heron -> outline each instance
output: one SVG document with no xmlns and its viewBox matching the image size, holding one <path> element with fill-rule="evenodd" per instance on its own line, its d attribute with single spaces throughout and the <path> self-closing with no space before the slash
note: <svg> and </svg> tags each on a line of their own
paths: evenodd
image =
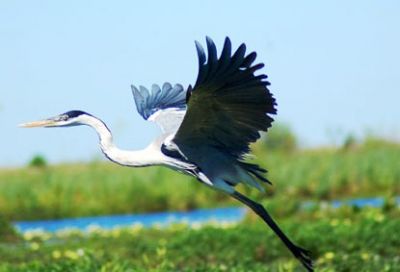
<svg viewBox="0 0 400 272">
<path fill-rule="evenodd" d="M 185 88 L 180 84 L 165 83 L 161 86 L 154 84 L 149 88 L 131 86 L 132 91 L 138 113 L 145 119 L 157 123 L 161 130 L 161 134 L 145 148 L 137 151 L 119 149 L 114 143 L 112 134 L 106 124 L 100 119 L 89 113 L 79 110 L 72 110 L 48 119 L 21 124 L 22 127 L 66 127 L 84 125 L 90 126 L 97 132 L 101 149 L 105 156 L 111 161 L 124 166 L 139 167 L 158 165 L 165 166 L 194 177 L 200 182 L 211 188 L 229 195 L 251 209 L 267 224 L 308 271 L 313 271 L 313 262 L 308 251 L 292 242 L 280 228 L 263 206 L 236 190 L 235 186 L 241 183 L 264 191 L 263 183 L 271 183 L 265 176 L 266 170 L 257 164 L 249 163 L 246 159 L 250 151 L 250 144 L 258 140 L 262 131 L 266 131 L 271 127 L 273 120 L 272 115 L 276 115 L 276 101 L 268 87 L 267 74 L 255 74 L 264 67 L 263 63 L 254 64 L 257 56 L 256 52 L 246 53 L 246 46 L 243 42 L 232 55 L 232 44 L 228 36 L 225 40 L 219 58 L 215 44 L 211 38 L 206 37 L 207 53 L 199 42 L 195 42 L 198 59 L 198 73 L 196 83 Z"/>
</svg>

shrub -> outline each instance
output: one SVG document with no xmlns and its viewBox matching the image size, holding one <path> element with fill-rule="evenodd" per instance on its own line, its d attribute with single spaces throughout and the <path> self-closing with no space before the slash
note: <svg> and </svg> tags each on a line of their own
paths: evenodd
<svg viewBox="0 0 400 272">
<path fill-rule="evenodd" d="M 354 149 L 357 145 L 357 140 L 355 136 L 351 134 L 350 134 L 346 136 L 343 142 L 341 149 L 344 150 L 350 150 Z"/>
<path fill-rule="evenodd" d="M 266 149 L 270 151 L 278 151 L 291 152 L 296 150 L 298 145 L 297 138 L 288 125 L 280 123 L 273 125 L 268 132 L 268 133 L 264 135 L 261 141 L 261 145 Z"/>
<path fill-rule="evenodd" d="M 46 166 L 47 166 L 47 162 L 45 158 L 43 157 L 45 156 L 39 155 L 35 155 L 31 160 L 29 163 L 29 166 L 34 167 L 42 168 Z"/>
<path fill-rule="evenodd" d="M 11 242 L 16 241 L 19 239 L 18 235 L 16 231 L 13 227 L 8 220 L 6 220 L 0 213 L 0 242 Z"/>
</svg>

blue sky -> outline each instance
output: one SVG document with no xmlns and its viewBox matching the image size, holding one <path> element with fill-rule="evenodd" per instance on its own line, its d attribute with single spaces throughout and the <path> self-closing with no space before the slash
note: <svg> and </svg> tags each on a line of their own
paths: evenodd
<svg viewBox="0 0 400 272">
<path fill-rule="evenodd" d="M 398 84 L 400 77 L 400 1 L 245 1 L 146 1 L 76 1 L 0 1 L 0 151 L 0 166 L 24 165 L 34 154 L 43 154 L 50 162 L 85 161 L 101 157 L 95 133 L 86 127 L 26 130 L 16 127 L 19 123 L 47 117 L 73 109 L 85 110 L 103 119 L 115 134 L 115 140 L 121 148 L 133 149 L 145 147 L 158 131 L 155 126 L 142 120 L 136 111 L 130 90 L 130 84 L 149 86 L 154 83 L 161 84 L 165 81 L 186 85 L 194 82 L 197 74 L 197 59 L 193 40 L 204 42 L 205 35 L 212 37 L 220 50 L 224 36 L 229 36 L 235 46 L 245 41 L 247 48 L 258 52 L 258 60 L 267 64 L 263 71 L 269 75 L 271 89 L 278 101 L 278 120 L 288 123 L 298 135 L 305 146 L 316 146 L 336 143 L 349 133 L 362 136 L 369 131 L 399 140 L 400 94 Z"/>
</svg>

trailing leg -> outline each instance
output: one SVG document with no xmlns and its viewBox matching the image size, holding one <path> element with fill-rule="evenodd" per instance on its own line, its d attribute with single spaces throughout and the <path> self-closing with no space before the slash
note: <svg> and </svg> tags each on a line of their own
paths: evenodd
<svg viewBox="0 0 400 272">
<path fill-rule="evenodd" d="M 310 256 L 310 252 L 294 244 L 290 240 L 283 232 L 275 222 L 266 210 L 262 205 L 250 199 L 236 191 L 230 195 L 252 209 L 257 215 L 261 217 L 282 241 L 286 246 L 292 253 L 303 265 L 308 271 L 314 271 L 313 264 L 312 260 Z"/>
</svg>

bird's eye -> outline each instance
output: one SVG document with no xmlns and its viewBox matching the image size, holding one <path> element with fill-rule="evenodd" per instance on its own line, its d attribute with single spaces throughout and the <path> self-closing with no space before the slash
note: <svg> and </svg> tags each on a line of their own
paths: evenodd
<svg viewBox="0 0 400 272">
<path fill-rule="evenodd" d="M 65 121 L 69 119 L 68 115 L 64 114 L 62 115 L 60 115 L 57 117 L 57 121 Z"/>
</svg>

